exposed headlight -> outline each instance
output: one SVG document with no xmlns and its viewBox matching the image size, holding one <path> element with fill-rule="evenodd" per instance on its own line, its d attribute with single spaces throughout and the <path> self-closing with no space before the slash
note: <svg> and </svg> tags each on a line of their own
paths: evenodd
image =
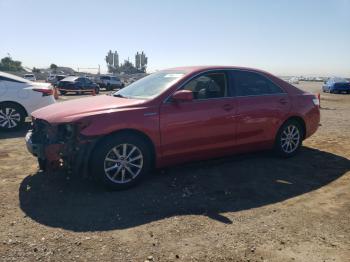
<svg viewBox="0 0 350 262">
<path fill-rule="evenodd" d="M 69 139 L 73 137 L 75 133 L 75 129 L 76 129 L 74 124 L 61 124 L 63 125 L 59 125 L 58 130 L 58 134 L 59 138 L 65 140 L 65 139 Z"/>
</svg>

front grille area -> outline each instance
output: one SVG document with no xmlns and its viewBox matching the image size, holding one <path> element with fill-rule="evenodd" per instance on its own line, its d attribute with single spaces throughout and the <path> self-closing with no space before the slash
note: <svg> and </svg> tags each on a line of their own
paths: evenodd
<svg viewBox="0 0 350 262">
<path fill-rule="evenodd" d="M 51 125 L 47 122 L 43 120 L 39 119 L 33 119 L 32 126 L 32 139 L 33 143 L 44 144 L 46 144 L 50 142 L 51 139 L 52 141 L 53 135 L 53 129 Z"/>
</svg>

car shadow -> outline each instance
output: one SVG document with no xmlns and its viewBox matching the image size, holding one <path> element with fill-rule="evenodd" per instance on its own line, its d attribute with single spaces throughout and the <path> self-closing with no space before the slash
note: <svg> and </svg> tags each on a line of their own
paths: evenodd
<svg viewBox="0 0 350 262">
<path fill-rule="evenodd" d="M 26 215 L 39 223 L 52 227 L 57 227 L 79 232 L 92 231 L 102 231 L 128 228 L 179 215 L 204 215 L 226 224 L 233 223 L 224 213 L 250 209 L 282 201 L 317 189 L 335 180 L 350 170 L 350 160 L 331 153 L 303 147 L 297 156 L 287 159 L 278 158 L 267 152 L 228 157 L 214 160 L 183 165 L 167 169 L 159 175 L 150 176 L 145 182 L 134 188 L 125 191 L 115 192 L 105 191 L 93 183 L 79 179 L 68 179 L 63 176 L 56 176 L 39 173 L 28 176 L 22 181 L 19 191 L 20 206 Z"/>
<path fill-rule="evenodd" d="M 24 123 L 23 127 L 21 127 L 21 129 L 14 131 L 0 131 L 0 140 L 2 139 L 17 138 L 21 137 L 25 137 L 26 134 L 30 128 L 30 124 L 31 123 L 28 122 Z"/>
</svg>

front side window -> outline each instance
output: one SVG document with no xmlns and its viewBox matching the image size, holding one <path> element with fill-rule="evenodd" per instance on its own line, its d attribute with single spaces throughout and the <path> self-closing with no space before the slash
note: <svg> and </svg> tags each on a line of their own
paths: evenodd
<svg viewBox="0 0 350 262">
<path fill-rule="evenodd" d="M 285 92 L 279 87 L 271 81 L 265 77 L 259 74 L 253 72 L 243 71 L 232 71 L 231 75 L 236 96 L 254 96 L 263 95 L 280 94 Z"/>
<path fill-rule="evenodd" d="M 227 96 L 227 82 L 225 73 L 207 73 L 196 78 L 187 83 L 183 88 L 185 90 L 189 90 L 193 92 L 194 99 L 207 99 L 225 97 Z"/>
</svg>

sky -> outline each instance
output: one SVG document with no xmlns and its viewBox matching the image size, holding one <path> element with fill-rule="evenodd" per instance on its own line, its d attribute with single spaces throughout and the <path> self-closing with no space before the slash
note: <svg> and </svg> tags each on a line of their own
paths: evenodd
<svg viewBox="0 0 350 262">
<path fill-rule="evenodd" d="M 0 0 L 0 58 L 10 54 L 13 59 L 22 61 L 24 66 L 44 68 L 53 63 L 74 68 L 96 68 L 101 64 L 101 72 L 106 71 L 105 56 L 110 49 L 118 51 L 120 60 L 129 59 L 133 62 L 136 51 L 144 51 L 148 57 L 148 72 L 171 67 L 193 65 L 224 65 L 247 66 L 263 69 L 278 75 L 289 75 L 350 76 L 350 0 L 248 0 L 244 1 L 226 0 L 147 0 L 125 0 L 121 1 L 95 0 L 54 0 Z"/>
</svg>

